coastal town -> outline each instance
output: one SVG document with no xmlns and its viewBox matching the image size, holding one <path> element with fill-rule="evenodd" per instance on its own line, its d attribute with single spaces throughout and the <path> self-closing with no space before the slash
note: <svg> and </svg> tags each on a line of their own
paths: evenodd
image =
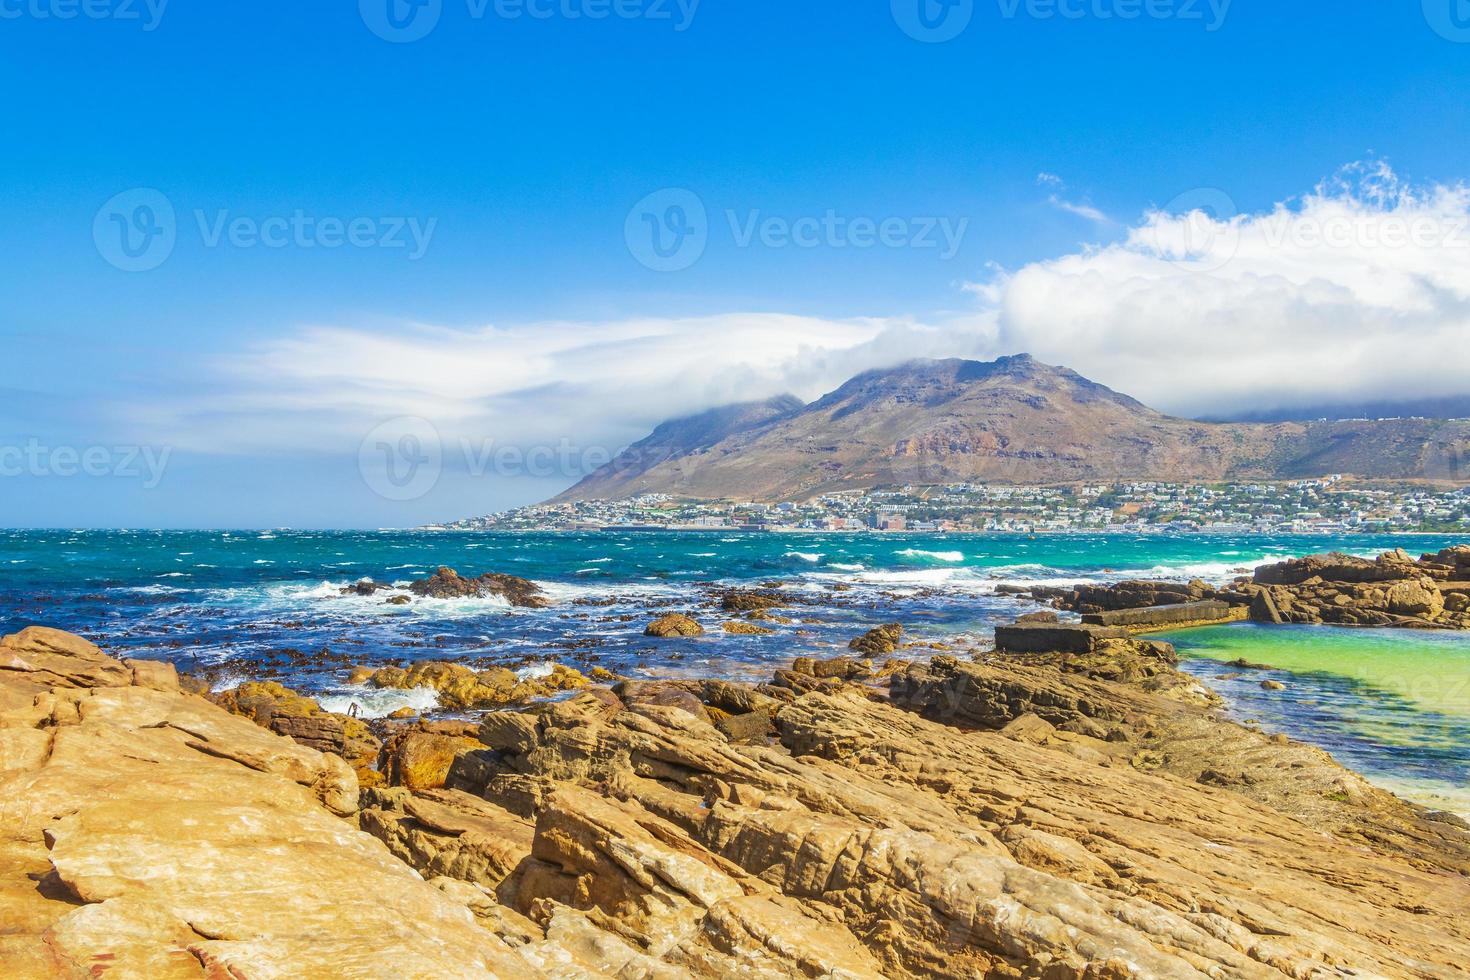
<svg viewBox="0 0 1470 980">
<path fill-rule="evenodd" d="M 1291 482 L 1196 485 L 1155 482 L 1045 486 L 1011 486 L 976 484 L 858 490 L 827 494 L 802 502 L 711 501 L 683 499 L 667 494 L 647 494 L 624 500 L 540 504 L 442 525 L 430 529 L 483 531 L 704 530 L 973 533 L 1107 532 L 1112 533 L 1320 534 L 1459 531 L 1470 528 L 1470 488 L 1447 489 L 1410 485 L 1378 485 L 1331 476 Z"/>
</svg>

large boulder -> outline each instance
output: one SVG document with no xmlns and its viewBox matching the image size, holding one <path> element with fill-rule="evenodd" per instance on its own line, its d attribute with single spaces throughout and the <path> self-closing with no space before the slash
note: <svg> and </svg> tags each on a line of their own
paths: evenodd
<svg viewBox="0 0 1470 980">
<path fill-rule="evenodd" d="M 447 599 L 496 597 L 505 599 L 510 605 L 531 608 L 544 608 L 552 603 L 538 584 L 522 578 L 498 573 L 486 573 L 473 577 L 463 577 L 453 568 L 440 567 L 432 577 L 412 582 L 408 588 L 413 594 L 423 597 Z"/>
<path fill-rule="evenodd" d="M 902 646 L 902 624 L 893 623 L 883 625 L 870 630 L 866 633 L 849 641 L 849 648 L 869 656 L 883 656 L 892 654 Z"/>
<path fill-rule="evenodd" d="M 385 775 L 390 786 L 401 786 L 413 791 L 436 789 L 443 787 L 456 759 L 463 754 L 484 748 L 476 735 L 479 725 L 473 722 L 421 722 L 414 726 L 393 732 L 386 741 L 383 752 Z"/>
<path fill-rule="evenodd" d="M 643 635 L 654 638 L 682 638 L 702 636 L 705 630 L 697 621 L 687 615 L 678 613 L 669 613 L 648 624 Z"/>
</svg>

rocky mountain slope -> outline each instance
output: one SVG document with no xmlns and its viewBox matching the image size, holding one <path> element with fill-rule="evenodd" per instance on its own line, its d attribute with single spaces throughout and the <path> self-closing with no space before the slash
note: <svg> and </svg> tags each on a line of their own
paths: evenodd
<svg viewBox="0 0 1470 980">
<path fill-rule="evenodd" d="M 976 481 L 1037 484 L 1090 480 L 1158 479 L 1162 480 L 1289 479 L 1344 473 L 1370 478 L 1470 481 L 1470 422 L 1415 419 L 1264 424 L 1199 422 L 1167 416 L 1074 372 L 1020 355 L 986 363 L 961 360 L 919 361 L 858 376 L 809 406 L 788 398 L 722 409 L 666 424 L 556 499 L 618 499 L 649 491 L 712 499 L 798 500 L 822 492 L 878 486 Z"/>
</svg>

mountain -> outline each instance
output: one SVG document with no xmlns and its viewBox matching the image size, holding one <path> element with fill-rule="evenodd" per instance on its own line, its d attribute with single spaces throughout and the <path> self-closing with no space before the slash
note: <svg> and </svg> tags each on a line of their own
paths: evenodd
<svg viewBox="0 0 1470 980">
<path fill-rule="evenodd" d="M 984 362 L 962 360 L 916 361 L 859 375 L 809 406 L 789 397 L 728 407 L 667 423 L 555 500 L 617 499 L 651 491 L 707 499 L 799 500 L 823 492 L 881 486 L 979 482 L 1026 484 L 1124 480 L 1211 481 L 1227 479 L 1293 479 L 1341 473 L 1376 479 L 1470 480 L 1470 422 L 1421 419 L 1262 424 L 1201 422 L 1167 416 L 1066 368 L 1046 365 L 1025 354 Z"/>
</svg>

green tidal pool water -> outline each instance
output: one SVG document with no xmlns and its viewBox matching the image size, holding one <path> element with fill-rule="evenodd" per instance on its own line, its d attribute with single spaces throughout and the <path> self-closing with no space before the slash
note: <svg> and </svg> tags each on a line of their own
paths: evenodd
<svg viewBox="0 0 1470 980">
<path fill-rule="evenodd" d="M 1156 637 L 1176 644 L 1186 670 L 1202 679 L 1225 698 L 1237 720 L 1257 720 L 1266 731 L 1280 731 L 1328 750 L 1341 762 L 1407 799 L 1470 816 L 1470 633 L 1237 624 L 1160 634 Z M 1269 678 L 1287 685 L 1284 691 L 1265 691 L 1259 685 Z M 1229 664 L 1241 658 L 1270 669 L 1243 669 Z"/>
</svg>

